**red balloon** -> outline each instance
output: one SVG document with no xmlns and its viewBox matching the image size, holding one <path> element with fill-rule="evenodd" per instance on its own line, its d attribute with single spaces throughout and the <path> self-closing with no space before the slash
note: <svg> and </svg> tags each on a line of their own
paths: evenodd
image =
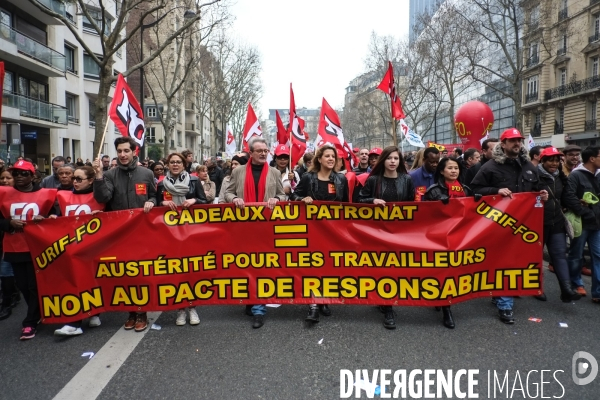
<svg viewBox="0 0 600 400">
<path fill-rule="evenodd" d="M 486 104 L 479 101 L 470 101 L 461 106 L 455 115 L 455 125 L 458 136 L 463 144 L 465 149 L 473 147 L 479 149 L 481 146 L 480 141 L 492 128 L 494 120 L 494 116 L 490 107 Z"/>
</svg>

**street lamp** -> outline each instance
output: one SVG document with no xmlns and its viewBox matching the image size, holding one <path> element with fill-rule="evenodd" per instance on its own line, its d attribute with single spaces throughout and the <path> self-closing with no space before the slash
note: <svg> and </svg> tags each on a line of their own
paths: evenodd
<svg viewBox="0 0 600 400">
<path fill-rule="evenodd" d="M 141 40 L 140 45 L 140 62 L 142 62 L 144 58 L 143 53 L 143 38 L 144 30 L 155 26 L 167 16 L 171 12 L 167 12 L 155 21 L 151 23 L 147 24 L 142 24 L 140 27 L 140 36 Z M 144 117 L 145 117 L 144 102 L 144 69 L 143 65 L 140 69 L 140 99 L 139 103 Z M 184 19 L 191 19 L 196 18 L 196 14 L 194 11 L 186 10 L 183 16 Z M 140 156 L 142 160 L 145 158 L 145 146 L 140 148 Z"/>
</svg>

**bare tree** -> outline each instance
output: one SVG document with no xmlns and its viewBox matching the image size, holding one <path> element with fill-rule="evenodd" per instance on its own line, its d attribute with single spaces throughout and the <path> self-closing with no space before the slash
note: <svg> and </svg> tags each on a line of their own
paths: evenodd
<svg viewBox="0 0 600 400">
<path fill-rule="evenodd" d="M 418 17 L 424 28 L 414 45 L 417 56 L 422 58 L 424 63 L 423 67 L 431 71 L 429 75 L 422 75 L 420 86 L 434 96 L 438 100 L 447 105 L 448 112 L 451 117 L 455 114 L 455 105 L 458 96 L 466 91 L 472 83 L 473 64 L 468 60 L 468 49 L 473 45 L 474 37 L 470 30 L 466 28 L 466 22 L 462 17 L 455 3 L 450 1 L 442 4 L 434 15 L 426 14 Z M 452 143 L 457 143 L 456 127 L 450 123 Z"/>
<path fill-rule="evenodd" d="M 95 129 L 94 154 L 99 153 L 104 127 L 107 122 L 107 117 L 110 87 L 118 79 L 113 73 L 113 55 L 127 43 L 133 36 L 137 34 L 145 21 L 153 20 L 158 21 L 173 13 L 181 13 L 182 7 L 173 7 L 172 0 L 95 0 L 91 2 L 87 0 L 68 0 L 77 7 L 77 13 L 85 16 L 94 31 L 98 34 L 102 51 L 101 55 L 97 55 L 90 48 L 75 26 L 64 16 L 44 6 L 37 0 L 27 0 L 41 11 L 59 20 L 68 28 L 85 51 L 99 67 L 99 89 L 95 104 L 95 119 L 97 123 Z M 213 0 L 202 4 L 196 4 L 192 13 L 187 13 L 188 17 L 183 24 L 163 41 L 161 45 L 154 49 L 137 64 L 122 73 L 125 77 L 154 60 L 177 37 L 184 33 L 199 20 L 203 9 L 217 3 L 220 0 Z M 134 16 L 139 18 L 139 23 L 131 30 L 124 32 L 128 19 Z M 116 4 L 116 15 L 111 16 L 106 10 Z M 113 16 L 115 21 L 111 26 Z"/>
<path fill-rule="evenodd" d="M 475 38 L 465 55 L 473 66 L 472 78 L 512 100 L 514 104 L 517 129 L 522 129 L 522 91 L 524 75 L 528 74 L 528 70 L 542 64 L 557 55 L 556 44 L 567 37 L 573 35 L 573 30 L 568 23 L 568 19 L 559 22 L 561 37 L 552 37 L 545 32 L 543 27 L 551 23 L 551 16 L 555 10 L 551 6 L 552 1 L 528 5 L 518 0 L 469 0 L 469 7 L 465 7 L 458 13 L 466 23 L 464 24 Z"/>
<path fill-rule="evenodd" d="M 236 43 L 222 32 L 209 42 L 208 48 L 215 60 L 214 67 L 211 74 L 214 97 L 211 100 L 216 112 L 212 120 L 215 132 L 221 132 L 221 136 L 215 135 L 219 143 L 214 143 L 214 147 L 224 151 L 225 122 L 230 122 L 237 143 L 241 143 L 242 134 L 248 102 L 256 105 L 262 95 L 262 83 L 259 76 L 261 69 L 261 59 L 258 50 L 253 47 Z"/>
</svg>

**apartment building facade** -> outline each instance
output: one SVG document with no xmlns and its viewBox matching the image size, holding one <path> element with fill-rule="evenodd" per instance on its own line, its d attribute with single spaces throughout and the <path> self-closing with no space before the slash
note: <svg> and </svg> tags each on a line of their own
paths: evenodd
<svg viewBox="0 0 600 400">
<path fill-rule="evenodd" d="M 536 144 L 550 144 L 560 148 L 568 144 L 576 144 L 583 147 L 600 144 L 600 140 L 597 119 L 597 101 L 600 91 L 600 0 L 577 1 L 573 0 L 540 0 L 524 2 L 523 6 L 530 29 L 525 33 L 523 58 L 526 69 L 523 81 L 523 124 L 525 131 L 533 136 Z"/>
<path fill-rule="evenodd" d="M 0 6 L 0 61 L 4 61 L 6 70 L 3 91 L 2 124 L 2 135 L 0 139 L 0 158 L 14 160 L 19 156 L 30 158 L 46 173 L 50 172 L 49 164 L 52 158 L 59 155 L 71 157 L 74 161 L 78 158 L 93 160 L 94 128 L 94 104 L 97 97 L 99 82 L 99 72 L 97 64 L 87 55 L 71 31 L 58 19 L 49 16 L 27 1 L 20 0 L 4 0 Z M 101 45 L 99 37 L 85 17 L 76 11 L 75 5 L 55 0 L 37 0 L 40 4 L 66 17 L 96 55 L 101 54 Z M 108 30 L 115 19 L 117 4 L 113 1 L 105 1 L 105 16 Z M 108 145 L 118 134 L 110 121 L 104 153 L 114 155 L 114 148 Z M 115 57 L 114 71 L 125 71 L 124 47 Z M 96 20 L 101 22 L 100 9 L 90 5 L 89 11 Z"/>
</svg>

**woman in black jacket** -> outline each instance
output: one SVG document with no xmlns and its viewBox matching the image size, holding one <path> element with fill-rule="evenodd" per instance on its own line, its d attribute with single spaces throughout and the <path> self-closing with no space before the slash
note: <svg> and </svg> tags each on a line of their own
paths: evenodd
<svg viewBox="0 0 600 400">
<path fill-rule="evenodd" d="M 181 153 L 171 153 L 167 158 L 168 170 L 163 180 L 158 183 L 156 204 L 169 207 L 171 210 L 176 211 L 178 206 L 186 209 L 195 204 L 206 204 L 207 201 L 203 187 L 197 176 L 192 176 L 186 171 L 187 163 L 186 159 Z M 186 324 L 186 308 L 178 309 L 178 314 L 176 320 L 176 325 L 181 326 Z M 197 325 L 200 321 L 197 313 L 195 307 L 188 307 L 191 325 Z"/>
<path fill-rule="evenodd" d="M 541 187 L 540 189 L 545 189 L 549 195 L 548 201 L 544 204 L 544 230 L 543 235 L 545 244 L 548 250 L 555 273 L 558 280 L 561 292 L 560 299 L 567 303 L 581 298 L 580 294 L 573 290 L 571 283 L 566 255 L 566 237 L 565 218 L 562 209 L 562 204 L 561 200 L 567 183 L 567 178 L 563 171 L 560 159 L 561 154 L 555 147 L 550 147 L 543 150 L 540 155 L 540 162 L 538 165 L 538 171 Z"/>
<path fill-rule="evenodd" d="M 472 190 L 467 186 L 460 183 L 459 177 L 463 175 L 463 165 L 455 156 L 441 159 L 438 165 L 434 177 L 436 183 L 428 188 L 423 198 L 424 201 L 434 201 L 441 200 L 445 205 L 452 198 L 457 198 L 473 196 Z M 450 306 L 443 306 L 441 309 L 443 313 L 443 323 L 447 328 L 454 329 L 455 324 Z M 437 306 L 435 310 L 440 310 Z"/>
<path fill-rule="evenodd" d="M 370 203 L 380 205 L 384 205 L 388 202 L 395 202 L 414 201 L 415 195 L 415 189 L 410 175 L 408 175 L 402 154 L 399 148 L 395 146 L 388 146 L 383 150 L 364 185 L 361 189 L 359 195 L 359 201 L 362 203 Z M 380 306 L 380 310 L 384 313 L 384 327 L 388 329 L 395 329 L 396 327 L 392 306 Z"/>
<path fill-rule="evenodd" d="M 328 145 L 324 145 L 317 150 L 312 162 L 310 169 L 303 175 L 295 189 L 290 195 L 290 201 L 302 201 L 310 205 L 314 200 L 323 201 L 327 201 L 348 202 L 349 200 L 347 180 L 343 174 L 335 172 L 335 168 L 338 157 L 335 147 Z M 310 304 L 309 311 L 305 320 L 311 322 L 319 322 L 319 312 L 325 316 L 331 316 L 331 311 L 327 304 Z"/>
</svg>

